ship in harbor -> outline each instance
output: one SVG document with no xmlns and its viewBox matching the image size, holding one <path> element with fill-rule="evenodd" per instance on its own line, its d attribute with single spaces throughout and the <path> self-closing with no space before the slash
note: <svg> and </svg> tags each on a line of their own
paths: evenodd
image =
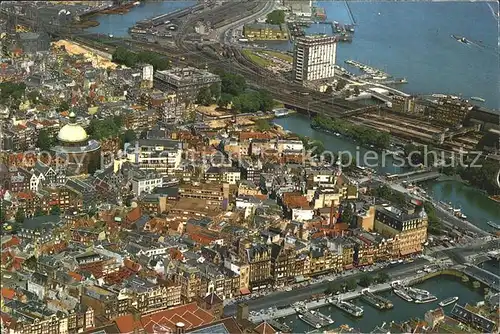
<svg viewBox="0 0 500 334">
<path fill-rule="evenodd" d="M 404 300 L 408 302 L 412 302 L 414 300 L 402 289 L 398 288 L 394 288 L 393 291 L 395 294 Z"/>
<path fill-rule="evenodd" d="M 469 44 L 469 42 L 466 38 L 462 36 L 454 35 L 452 33 L 451 37 L 452 37 L 459 42 L 465 44 Z"/>
<path fill-rule="evenodd" d="M 274 328 L 282 333 L 292 333 L 292 329 L 287 325 L 279 322 L 273 319 L 269 319 L 271 320 L 267 320 L 267 323 Z"/>
<path fill-rule="evenodd" d="M 318 311 L 312 311 L 308 310 L 305 304 L 300 302 L 292 305 L 294 309 L 297 313 L 299 318 L 300 319 L 309 325 L 317 329 L 333 324 L 335 322 L 330 317 L 323 314 Z"/>
<path fill-rule="evenodd" d="M 355 317 L 360 317 L 363 315 L 364 311 L 362 308 L 356 305 L 336 298 L 333 298 L 329 300 L 330 304 L 331 304 L 337 307 L 347 313 Z"/>
<path fill-rule="evenodd" d="M 456 297 L 451 297 L 441 301 L 440 303 L 439 301 L 439 306 L 444 307 L 456 302 L 459 298 L 460 297 L 454 296 Z"/>
<path fill-rule="evenodd" d="M 413 299 L 414 302 L 420 304 L 426 303 L 433 302 L 437 300 L 437 297 L 433 295 L 429 292 L 428 291 L 416 288 L 410 288 L 405 288 L 405 291 L 408 296 Z"/>
<path fill-rule="evenodd" d="M 485 102 L 486 100 L 480 97 L 478 97 L 474 96 L 469 99 L 480 102 Z"/>
<path fill-rule="evenodd" d="M 487 224 L 488 225 L 491 227 L 496 228 L 494 229 L 500 230 L 500 224 L 495 223 L 492 221 L 488 221 Z"/>
</svg>

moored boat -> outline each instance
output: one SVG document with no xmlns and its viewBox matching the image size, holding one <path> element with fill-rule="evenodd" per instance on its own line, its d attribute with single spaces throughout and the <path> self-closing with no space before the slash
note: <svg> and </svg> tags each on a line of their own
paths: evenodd
<svg viewBox="0 0 500 334">
<path fill-rule="evenodd" d="M 404 290 L 395 288 L 394 290 L 393 290 L 395 294 L 404 300 L 408 302 L 412 302 L 413 300 Z"/>
<path fill-rule="evenodd" d="M 496 223 L 495 223 L 492 221 L 488 221 L 487 224 L 491 227 L 496 228 L 494 229 L 500 230 L 500 225 Z"/>
<path fill-rule="evenodd" d="M 460 297 L 454 296 L 456 297 L 451 297 L 441 301 L 440 303 L 439 301 L 439 306 L 444 307 L 456 302 L 459 298 Z"/>
<path fill-rule="evenodd" d="M 472 100 L 481 102 L 485 102 L 485 99 L 484 99 L 480 97 L 476 97 L 474 96 L 470 98 Z"/>
</svg>

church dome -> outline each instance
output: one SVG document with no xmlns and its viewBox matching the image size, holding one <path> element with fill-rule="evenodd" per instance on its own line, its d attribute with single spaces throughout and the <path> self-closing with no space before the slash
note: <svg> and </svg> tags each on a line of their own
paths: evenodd
<svg viewBox="0 0 500 334">
<path fill-rule="evenodd" d="M 83 127 L 76 123 L 76 116 L 73 112 L 69 115 L 70 119 L 70 123 L 63 126 L 60 130 L 57 136 L 58 140 L 64 143 L 77 143 L 84 142 L 88 140 L 88 135 Z"/>
</svg>

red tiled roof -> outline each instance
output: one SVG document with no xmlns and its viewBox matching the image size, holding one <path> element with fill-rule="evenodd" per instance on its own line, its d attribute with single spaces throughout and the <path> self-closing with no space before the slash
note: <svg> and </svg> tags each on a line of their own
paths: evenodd
<svg viewBox="0 0 500 334">
<path fill-rule="evenodd" d="M 1 294 L 3 298 L 10 299 L 10 300 L 14 299 L 14 298 L 16 294 L 15 290 L 14 290 L 10 288 L 2 288 L 1 290 Z"/>
<path fill-rule="evenodd" d="M 143 327 L 142 326 L 141 322 L 137 321 L 135 321 L 133 315 L 129 314 L 122 316 L 115 319 L 115 323 L 121 333 L 129 333 L 134 332 L 135 329 L 139 330 Z"/>
<path fill-rule="evenodd" d="M 142 213 L 140 207 L 136 207 L 129 212 L 126 217 L 128 222 L 132 223 L 136 221 L 140 218 Z"/>
<path fill-rule="evenodd" d="M 68 273 L 71 277 L 77 281 L 82 281 L 84 277 L 79 274 L 75 272 L 72 271 Z"/>
<path fill-rule="evenodd" d="M 124 266 L 128 269 L 134 272 L 139 272 L 141 269 L 141 265 L 138 263 L 133 261 L 128 258 L 127 257 L 124 261 Z"/>
<path fill-rule="evenodd" d="M 254 330 L 260 334 L 274 334 L 277 332 L 266 322 L 264 322 L 262 323 L 254 329 Z"/>
</svg>

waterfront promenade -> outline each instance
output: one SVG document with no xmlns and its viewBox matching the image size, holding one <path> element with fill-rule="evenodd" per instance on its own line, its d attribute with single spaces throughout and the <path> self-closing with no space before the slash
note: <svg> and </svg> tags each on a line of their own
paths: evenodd
<svg viewBox="0 0 500 334">
<path fill-rule="evenodd" d="M 280 318 L 288 316 L 296 313 L 296 311 L 291 307 L 280 309 L 275 309 L 272 311 L 267 312 L 263 312 L 260 314 L 249 317 L 249 320 L 255 323 L 258 323 L 272 319 Z M 324 297 L 306 303 L 307 309 L 314 309 L 322 307 L 329 304 L 328 299 L 331 297 Z M 348 300 L 360 297 L 362 293 L 360 292 L 365 288 L 359 288 L 355 290 L 357 291 L 348 292 L 335 296 L 343 300 Z M 370 291 L 374 293 L 379 292 L 386 291 L 391 288 L 389 283 L 383 283 L 385 284 L 380 284 L 370 287 Z"/>
</svg>

